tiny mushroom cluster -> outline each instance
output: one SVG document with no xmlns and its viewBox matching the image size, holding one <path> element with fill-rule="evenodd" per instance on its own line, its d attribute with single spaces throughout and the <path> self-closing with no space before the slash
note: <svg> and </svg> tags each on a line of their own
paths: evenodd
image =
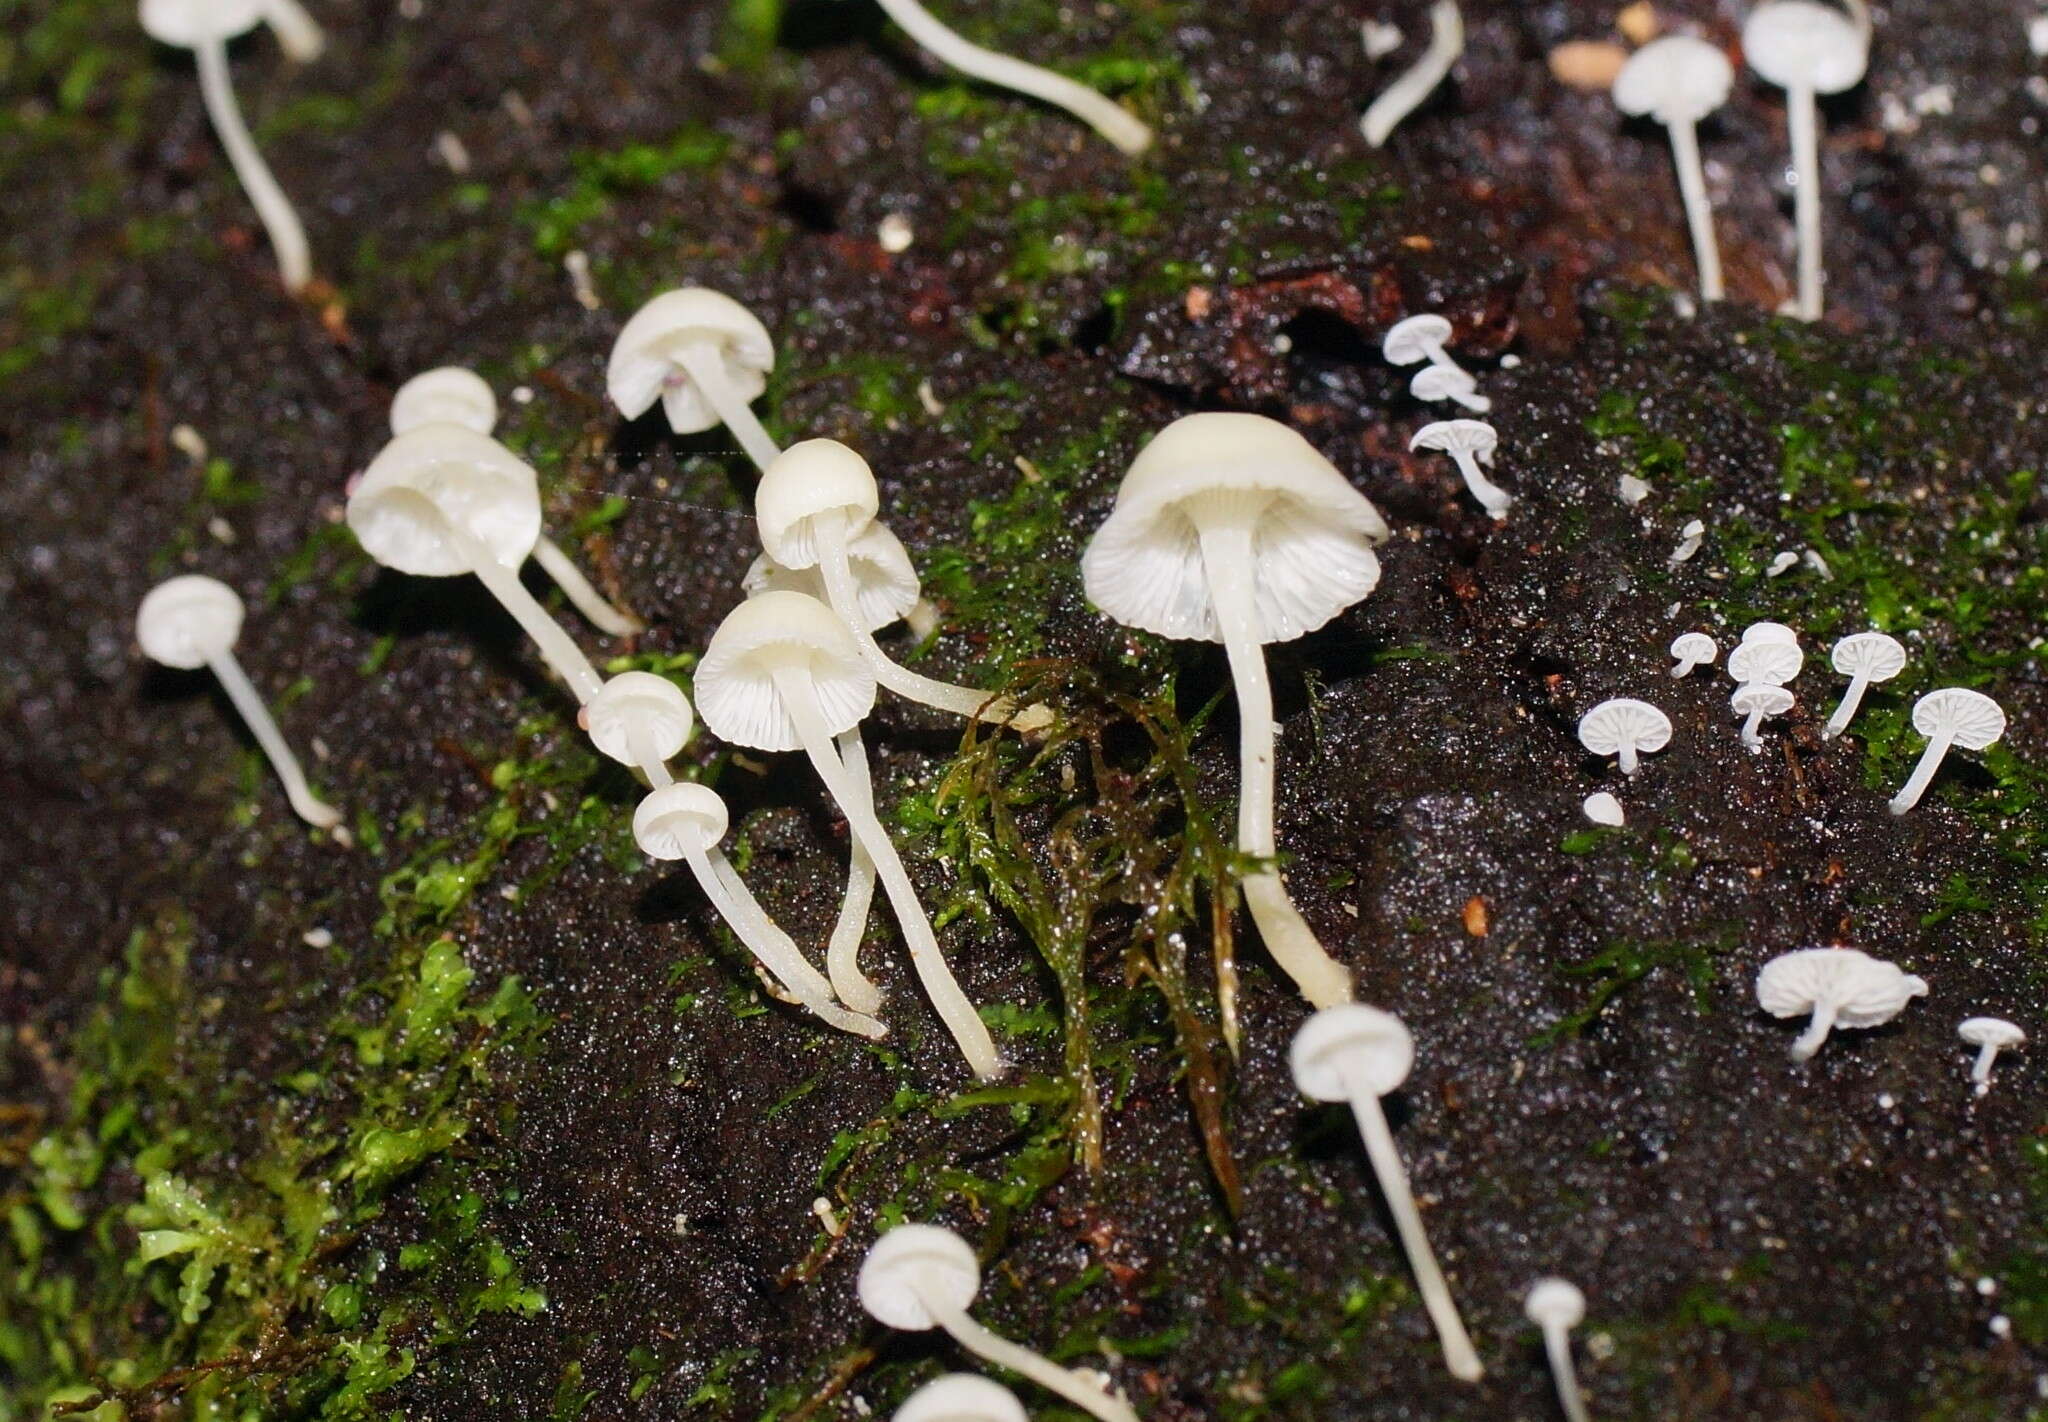
<svg viewBox="0 0 2048 1422">
<path fill-rule="evenodd" d="M 1397 367 L 1424 366 L 1410 381 L 1410 394 L 1424 402 L 1452 401 L 1477 414 L 1489 413 L 1493 402 L 1477 393 L 1477 379 L 1449 354 L 1447 347 L 1453 333 L 1452 323 L 1441 315 L 1426 313 L 1405 318 L 1388 329 L 1382 339 L 1382 353 L 1388 362 Z M 1434 448 L 1448 448 L 1448 445 L 1430 445 Z"/>
</svg>

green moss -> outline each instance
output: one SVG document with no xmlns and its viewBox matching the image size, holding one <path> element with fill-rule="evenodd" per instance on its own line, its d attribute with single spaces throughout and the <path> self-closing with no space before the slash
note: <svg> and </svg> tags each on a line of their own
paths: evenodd
<svg viewBox="0 0 2048 1422">
<path fill-rule="evenodd" d="M 711 129 L 689 124 L 663 142 L 629 144 L 615 150 L 583 152 L 572 157 L 573 179 L 565 191 L 521 205 L 516 219 L 529 230 L 535 251 L 544 259 L 558 260 L 576 245 L 584 227 L 611 212 L 614 200 L 621 195 L 654 190 L 677 173 L 709 171 L 726 160 L 731 140 Z"/>
</svg>

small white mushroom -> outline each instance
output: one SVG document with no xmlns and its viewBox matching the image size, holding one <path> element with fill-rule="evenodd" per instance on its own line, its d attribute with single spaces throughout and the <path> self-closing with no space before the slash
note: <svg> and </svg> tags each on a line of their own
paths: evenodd
<svg viewBox="0 0 2048 1422">
<path fill-rule="evenodd" d="M 1717 301 L 1724 296 L 1723 275 L 1698 145 L 1697 123 L 1726 103 L 1733 81 L 1733 67 L 1719 47 L 1692 36 L 1674 35 L 1652 41 L 1629 58 L 1617 76 L 1612 93 L 1619 110 L 1633 116 L 1649 115 L 1667 128 L 1697 263 L 1702 300 Z"/>
<path fill-rule="evenodd" d="M 678 434 L 701 433 L 723 424 L 758 468 L 766 469 L 780 451 L 750 407 L 763 392 L 776 361 L 773 341 L 763 324 L 736 300 L 706 288 L 685 288 L 656 295 L 627 322 L 614 344 L 607 370 L 607 393 L 626 419 L 637 419 L 660 400 L 671 429 Z"/>
<path fill-rule="evenodd" d="M 1764 719 L 1787 714 L 1795 704 L 1795 697 L 1789 689 L 1775 684 L 1759 682 L 1739 685 L 1731 697 L 1731 711 L 1746 718 L 1741 735 L 1742 743 L 1754 753 L 1762 751 L 1761 728 Z"/>
<path fill-rule="evenodd" d="M 1803 669 L 1805 660 L 1803 650 L 1794 642 L 1771 639 L 1745 640 L 1730 653 L 1727 662 L 1728 675 L 1739 683 L 1785 686 L 1797 678 Z"/>
<path fill-rule="evenodd" d="M 871 633 L 908 618 L 921 602 L 921 581 L 906 549 L 886 525 L 877 520 L 870 522 L 847 543 L 846 556 L 855 585 L 860 627 Z M 826 601 L 829 595 L 819 566 L 796 569 L 786 568 L 764 551 L 751 563 L 742 578 L 742 589 L 749 597 L 772 589 L 793 590 Z"/>
<path fill-rule="evenodd" d="M 1476 1382 L 1484 1372 L 1429 1243 L 1380 1100 L 1406 1081 L 1414 1062 L 1414 1039 L 1398 1016 L 1355 1002 L 1318 1010 L 1299 1030 L 1290 1048 L 1290 1067 L 1297 1089 L 1312 1101 L 1349 1104 L 1427 1310 L 1436 1329 L 1448 1369 L 1458 1380 Z"/>
<path fill-rule="evenodd" d="M 1994 1017 L 1975 1017 L 1964 1020 L 1958 1027 L 1958 1036 L 1965 1043 L 1978 1049 L 1971 1073 L 1976 1095 L 1983 1096 L 1989 1092 L 1993 1063 L 2001 1050 L 2023 1046 L 2028 1039 L 2024 1030 L 2011 1021 Z"/>
<path fill-rule="evenodd" d="M 684 691 L 669 679 L 648 672 L 630 671 L 608 679 L 580 714 L 584 727 L 595 746 L 609 758 L 641 770 L 656 789 L 671 782 L 665 765 L 686 746 L 694 726 L 694 714 Z"/>
<path fill-rule="evenodd" d="M 1361 132 L 1371 146 L 1382 147 L 1396 127 L 1426 99 L 1446 77 L 1465 48 L 1465 30 L 1461 12 L 1454 0 L 1436 0 L 1430 10 L 1431 40 L 1424 53 L 1413 66 L 1395 79 L 1368 107 L 1361 119 Z"/>
<path fill-rule="evenodd" d="M 1922 978 L 1904 973 L 1898 966 L 1854 949 L 1816 948 L 1788 952 L 1770 960 L 1759 973 L 1755 990 L 1762 1009 L 1781 1019 L 1811 1015 L 1811 1023 L 1790 1048 L 1792 1059 L 1803 1062 L 1814 1056 L 1835 1027 L 1863 1029 L 1884 1025 L 1900 1014 L 1913 998 L 1926 994 L 1929 986 Z"/>
<path fill-rule="evenodd" d="M 1597 705 L 1583 716 L 1577 729 L 1582 744 L 1596 756 L 1615 755 L 1624 774 L 1633 778 L 1640 770 L 1639 754 L 1661 752 L 1669 743 L 1673 728 L 1670 718 L 1655 706 L 1636 699 L 1616 698 Z"/>
<path fill-rule="evenodd" d="M 949 1374 L 925 1385 L 912 1394 L 893 1414 L 892 1422 L 1029 1422 L 1028 1415 L 1019 1399 L 1005 1387 L 989 1379 L 969 1374 Z"/>
<path fill-rule="evenodd" d="M 1799 640 L 1797 632 L 1792 628 L 1782 623 L 1767 620 L 1754 623 L 1745 628 L 1741 638 L 1741 643 L 1779 642 L 1797 645 Z"/>
<path fill-rule="evenodd" d="M 1703 521 L 1694 519 L 1687 522 L 1680 530 L 1680 541 L 1667 560 L 1671 566 L 1676 567 L 1688 562 L 1697 555 L 1703 545 L 1706 527 Z"/>
<path fill-rule="evenodd" d="M 1419 371 L 1410 381 L 1410 393 L 1420 401 L 1435 403 L 1448 400 L 1476 413 L 1487 413 L 1491 408 L 1490 398 L 1478 395 L 1476 378 L 1468 372 L 1453 366 L 1432 364 Z"/>
<path fill-rule="evenodd" d="M 870 1248 L 857 1277 L 857 1291 L 864 1310 L 885 1326 L 907 1332 L 924 1332 L 939 1327 L 970 1352 L 1017 1373 L 1105 1422 L 1138 1422 L 1136 1411 L 1101 1385 L 983 1327 L 966 1313 L 979 1291 L 982 1273 L 973 1249 L 955 1232 L 928 1224 L 903 1224 L 887 1231 Z"/>
<path fill-rule="evenodd" d="M 1411 440 L 1410 450 L 1437 450 L 1449 454 L 1456 464 L 1469 491 L 1485 510 L 1497 520 L 1504 520 L 1514 499 L 1510 494 L 1489 481 L 1481 469 L 1481 465 L 1492 466 L 1498 446 L 1498 436 L 1494 427 L 1483 421 L 1459 419 L 1432 423 L 1421 428 Z"/>
<path fill-rule="evenodd" d="M 1700 632 L 1688 632 L 1675 639 L 1668 650 L 1675 662 L 1669 674 L 1675 678 L 1686 678 L 1696 667 L 1713 664 L 1719 654 L 1718 645 L 1711 636 Z"/>
<path fill-rule="evenodd" d="M 1570 1331 L 1584 1321 L 1586 1303 L 1583 1293 L 1578 1287 L 1559 1277 L 1539 1279 L 1525 1297 L 1524 1315 L 1540 1329 L 1560 1404 L 1570 1422 L 1589 1422 L 1589 1416 L 1577 1378 L 1571 1350 Z"/>
<path fill-rule="evenodd" d="M 1623 827 L 1626 822 L 1625 810 L 1617 798 L 1608 792 L 1602 791 L 1587 797 L 1582 806 L 1583 813 L 1590 822 L 1605 827 Z"/>
<path fill-rule="evenodd" d="M 1855 716 L 1870 685 L 1891 680 L 1903 671 L 1907 663 L 1905 648 L 1895 639 L 1878 631 L 1846 636 L 1833 647 L 1831 662 L 1836 671 L 1852 679 L 1839 705 L 1824 727 L 1822 739 L 1833 739 L 1845 731 Z"/>
<path fill-rule="evenodd" d="M 1426 362 L 1433 366 L 1469 376 L 1448 352 L 1447 344 L 1453 333 L 1452 323 L 1445 317 L 1432 313 L 1423 313 L 1405 318 L 1388 329 L 1382 339 L 1382 354 L 1390 364 L 1402 368 Z"/>
<path fill-rule="evenodd" d="M 1982 750 L 2002 739 L 2008 718 L 1996 702 L 1980 693 L 1963 688 L 1946 688 L 1926 694 L 1915 705 L 1912 724 L 1929 742 L 1909 781 L 1888 805 L 1894 815 L 1904 815 L 1918 804 L 1951 748 Z"/>
<path fill-rule="evenodd" d="M 162 665 L 186 671 L 206 667 L 213 672 L 275 770 L 297 815 L 316 828 L 332 829 L 342 821 L 341 812 L 319 800 L 310 789 L 300 763 L 284 739 L 263 700 L 232 653 L 246 614 L 242 601 L 226 584 L 202 575 L 184 575 L 158 585 L 143 600 L 137 612 L 136 635 L 145 655 Z"/>
</svg>

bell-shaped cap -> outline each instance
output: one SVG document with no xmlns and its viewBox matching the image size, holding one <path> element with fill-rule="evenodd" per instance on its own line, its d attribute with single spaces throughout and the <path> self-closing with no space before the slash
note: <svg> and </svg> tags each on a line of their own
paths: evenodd
<svg viewBox="0 0 2048 1422">
<path fill-rule="evenodd" d="M 857 1292 L 863 1307 L 874 1319 L 894 1329 L 914 1332 L 930 1330 L 939 1324 L 926 1305 L 926 1298 L 935 1298 L 962 1312 L 971 1305 L 979 1289 L 981 1272 L 973 1250 L 958 1234 L 938 1226 L 906 1223 L 888 1231 L 871 1247 L 858 1273 Z"/>
<path fill-rule="evenodd" d="M 535 471 L 494 440 L 456 424 L 428 424 L 393 439 L 377 456 L 354 487 L 347 504 L 347 522 L 367 552 L 380 564 L 417 576 L 454 576 L 472 571 L 459 545 L 448 536 L 448 525 L 457 524 L 507 566 L 516 567 L 528 557 L 541 532 L 541 508 Z"/>
<path fill-rule="evenodd" d="M 1798 632 L 1786 624 L 1767 620 L 1754 623 L 1744 629 L 1740 641 L 1744 644 L 1756 642 L 1782 642 L 1798 645 Z"/>
<path fill-rule="evenodd" d="M 256 27 L 265 16 L 264 0 L 141 0 L 140 23 L 146 34 L 159 43 L 190 50 L 214 39 L 225 41 L 241 35 Z"/>
<path fill-rule="evenodd" d="M 598 749 L 607 756 L 628 766 L 636 763 L 632 741 L 636 731 L 646 739 L 648 749 L 663 763 L 674 757 L 685 747 L 694 725 L 693 711 L 683 690 L 667 678 L 643 671 L 628 671 L 608 679 L 586 708 L 588 734 Z"/>
<path fill-rule="evenodd" d="M 990 1379 L 971 1374 L 948 1374 L 922 1386 L 893 1412 L 892 1422 L 1029 1422 L 1028 1414 L 1020 1400 L 1009 1389 Z"/>
<path fill-rule="evenodd" d="M 231 650 L 238 639 L 246 610 L 238 594 L 218 580 L 202 575 L 181 575 L 158 585 L 145 596 L 137 611 L 136 633 L 143 652 L 153 661 L 180 670 L 195 670 Z"/>
<path fill-rule="evenodd" d="M 1138 453 L 1119 490 L 1115 507 L 1084 552 L 1082 567 L 1087 594 L 1099 609 L 1122 624 L 1180 640 L 1221 640 L 1197 527 L 1205 520 L 1250 516 L 1252 523 L 1254 594 L 1262 641 L 1287 641 L 1314 630 L 1369 594 L 1380 580 L 1375 546 L 1390 535 L 1375 507 L 1297 432 L 1259 415 L 1204 412 L 1175 421 Z"/>
<path fill-rule="evenodd" d="M 392 435 L 403 435 L 424 425 L 439 423 L 456 424 L 483 436 L 492 434 L 500 414 L 497 400 L 489 384 L 469 368 L 450 366 L 427 371 L 408 380 L 395 394 L 388 414 Z"/>
<path fill-rule="evenodd" d="M 874 520 L 879 508 L 879 490 L 871 468 L 863 457 L 845 444 L 829 439 L 813 439 L 789 446 L 763 470 L 755 496 L 757 522 L 763 547 L 775 561 L 791 569 L 809 568 L 820 560 L 813 534 L 813 520 L 832 510 L 842 514 L 844 532 L 849 540 Z"/>
<path fill-rule="evenodd" d="M 1928 983 L 1916 976 L 1907 974 L 1895 964 L 1849 948 L 1812 948 L 1785 953 L 1770 960 L 1760 972 L 1755 986 L 1759 1007 L 1774 1016 L 1784 1018 L 1807 1015 L 1823 1003 L 1832 1005 L 1836 1026 L 1867 1029 L 1893 1020 L 1913 999 L 1928 992 Z"/>
<path fill-rule="evenodd" d="M 1295 1035 L 1288 1059 L 1297 1089 L 1309 1099 L 1325 1103 L 1348 1100 L 1354 1090 L 1363 1089 L 1381 1097 L 1397 1089 L 1408 1077 L 1414 1062 L 1414 1041 L 1405 1024 L 1394 1014 L 1364 1004 L 1342 1003 L 1315 1012 Z"/>
<path fill-rule="evenodd" d="M 1749 13 L 1742 35 L 1744 55 L 1750 67 L 1765 80 L 1782 89 L 1809 89 L 1821 95 L 1846 91 L 1863 79 L 1869 61 L 1869 36 L 1847 12 L 1810 0 L 1769 0 Z"/>
<path fill-rule="evenodd" d="M 921 596 L 921 585 L 916 569 L 899 539 L 880 521 L 870 522 L 847 548 L 863 629 L 873 633 L 908 615 Z M 742 578 L 742 589 L 750 598 L 771 590 L 797 591 L 824 602 L 827 595 L 822 576 L 816 566 L 799 569 L 786 568 L 764 552 L 751 563 Z"/>
<path fill-rule="evenodd" d="M 749 403 L 763 392 L 776 360 L 773 341 L 764 325 L 738 301 L 706 288 L 686 288 L 663 293 L 646 304 L 627 323 L 615 342 L 607 372 L 608 394 L 627 419 L 637 418 L 661 399 L 670 427 L 680 435 L 716 428 L 721 418 L 677 361 L 676 353 L 686 345 L 704 345 L 720 360 L 725 381 L 740 399 Z"/>
<path fill-rule="evenodd" d="M 1541 1329 L 1572 1329 L 1584 1321 L 1586 1302 L 1583 1292 L 1575 1285 L 1561 1278 L 1549 1277 L 1539 1280 L 1531 1287 L 1525 1299 L 1524 1316 Z"/>
<path fill-rule="evenodd" d="M 1661 124 L 1696 123 L 1726 103 L 1735 77 L 1732 64 L 1720 48 L 1697 37 L 1681 34 L 1658 38 L 1631 55 L 1618 74 L 1611 92 L 1619 110 L 1631 116 L 1652 115 Z"/>
<path fill-rule="evenodd" d="M 747 600 L 734 609 L 714 633 L 693 677 L 699 712 L 712 733 L 733 744 L 770 752 L 803 749 L 803 741 L 775 683 L 776 671 L 787 668 L 800 672 L 808 681 L 831 735 L 854 729 L 873 709 L 877 686 L 850 629 L 826 604 L 799 592 L 775 590 Z"/>
<path fill-rule="evenodd" d="M 686 858 L 691 847 L 708 852 L 723 839 L 729 827 L 729 813 L 723 799 L 707 786 L 681 780 L 653 791 L 640 802 L 633 819 L 633 835 L 641 851 L 655 861 L 672 862 Z"/>
</svg>

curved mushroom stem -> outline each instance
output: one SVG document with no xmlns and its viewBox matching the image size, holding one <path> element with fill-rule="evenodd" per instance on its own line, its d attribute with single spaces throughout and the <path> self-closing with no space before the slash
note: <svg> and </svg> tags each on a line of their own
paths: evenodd
<svg viewBox="0 0 2048 1422">
<path fill-rule="evenodd" d="M 1688 657 L 1680 657 L 1671 669 L 1669 674 L 1674 678 L 1682 679 L 1688 676 L 1700 663 L 1695 659 Z"/>
<path fill-rule="evenodd" d="M 1942 732 L 1931 739 L 1908 782 L 1889 803 L 1890 813 L 1902 816 L 1916 806 L 1933 780 L 1952 745 L 1953 737 L 1949 732 Z"/>
<path fill-rule="evenodd" d="M 1824 727 L 1822 735 L 1823 740 L 1830 740 L 1839 736 L 1846 730 L 1856 714 L 1871 682 L 1868 670 L 1859 670 L 1854 674 L 1841 702 Z"/>
<path fill-rule="evenodd" d="M 948 1301 L 920 1289 L 919 1298 L 927 1311 L 958 1344 L 977 1356 L 1007 1368 L 1076 1405 L 1103 1422 L 1138 1422 L 1137 1414 L 1128 1404 L 1034 1351 L 1009 1340 L 984 1327 Z"/>
<path fill-rule="evenodd" d="M 1788 125 L 1794 158 L 1798 285 L 1796 312 L 1799 319 L 1810 322 L 1819 320 L 1823 313 L 1820 184 L 1817 97 L 1811 85 L 1788 89 Z"/>
<path fill-rule="evenodd" d="M 295 813 L 316 828 L 331 829 L 342 821 L 342 812 L 318 799 L 312 792 L 297 758 L 285 741 L 268 708 L 230 650 L 209 659 L 208 664 L 277 773 Z"/>
<path fill-rule="evenodd" d="M 1569 1422 L 1591 1422 L 1578 1382 L 1571 1349 L 1569 1328 L 1554 1324 L 1545 1324 L 1542 1329 L 1544 1343 L 1560 1404 Z"/>
<path fill-rule="evenodd" d="M 675 350 L 675 359 L 758 469 L 764 470 L 782 451 L 755 415 L 750 405 L 726 379 L 722 362 L 714 349 L 705 342 L 691 340 Z"/>
<path fill-rule="evenodd" d="M 1205 569 L 1232 672 L 1240 718 L 1241 781 L 1238 832 L 1239 851 L 1263 861 L 1275 858 L 1275 724 L 1251 578 L 1254 559 L 1248 509 L 1237 515 L 1219 508 L 1218 516 L 1202 521 L 1200 536 Z M 1269 953 L 1318 1009 L 1352 1000 L 1351 975 L 1329 955 L 1293 905 L 1277 872 L 1246 874 L 1240 888 Z"/>
<path fill-rule="evenodd" d="M 1701 296 L 1704 301 L 1713 302 L 1723 299 L 1725 293 L 1723 275 L 1710 202 L 1706 190 L 1695 122 L 1689 119 L 1675 119 L 1666 126 L 1674 157 L 1679 185 L 1698 267 Z"/>
<path fill-rule="evenodd" d="M 225 41 L 216 36 L 200 42 L 195 52 L 204 105 L 230 162 L 269 236 L 285 288 L 296 295 L 311 279 L 310 246 L 300 220 L 257 149 L 236 105 L 229 74 Z"/>
<path fill-rule="evenodd" d="M 1427 1311 L 1437 1331 L 1448 1370 L 1461 1381 L 1476 1382 L 1483 1376 L 1484 1368 L 1464 1326 L 1428 1240 L 1379 1099 L 1368 1087 L 1352 1086 L 1350 1100 L 1366 1151 L 1396 1227 Z"/>
<path fill-rule="evenodd" d="M 1463 477 L 1469 491 L 1487 512 L 1497 520 L 1505 519 L 1513 500 L 1512 495 L 1491 482 L 1483 472 L 1474 452 L 1466 450 L 1453 450 L 1452 456 Z"/>
<path fill-rule="evenodd" d="M 1741 734 L 1742 743 L 1753 752 L 1760 752 L 1762 748 L 1760 729 L 1765 714 L 1759 708 L 1749 714 L 1744 724 Z"/>
<path fill-rule="evenodd" d="M 859 614 L 858 595 L 848 556 L 844 514 L 835 511 L 819 515 L 812 524 L 818 546 L 819 564 L 831 606 L 852 633 L 866 662 L 880 684 L 905 699 L 970 719 L 1010 725 L 1022 733 L 1035 733 L 1050 724 L 1052 714 L 1042 705 L 1019 709 L 1014 702 L 991 692 L 933 679 L 905 668 L 881 650 Z"/>
<path fill-rule="evenodd" d="M 535 543 L 532 555 L 534 559 L 580 613 L 601 632 L 614 637 L 632 636 L 644 631 L 646 625 L 632 614 L 613 606 L 575 565 L 560 546 L 544 534 Z"/>
<path fill-rule="evenodd" d="M 852 836 L 847 885 L 841 909 L 830 938 L 827 955 L 827 974 L 838 998 L 856 1011 L 872 1014 L 880 1009 L 885 995 L 861 970 L 858 959 L 876 885 L 876 866 L 859 836 Z M 859 728 L 841 734 L 835 739 L 852 789 L 857 793 L 863 809 L 873 813 L 872 778 Z"/>
<path fill-rule="evenodd" d="M 1361 132 L 1371 146 L 1381 147 L 1401 121 L 1417 108 L 1442 81 L 1464 49 L 1465 38 L 1462 14 L 1455 0 L 1439 0 L 1431 9 L 1432 39 L 1423 56 L 1375 99 L 1361 118 Z"/>
<path fill-rule="evenodd" d="M 977 46 L 951 30 L 914 0 L 876 0 L 880 7 L 918 44 L 950 66 L 985 82 L 1023 93 L 1071 113 L 1126 155 L 1135 157 L 1146 151 L 1154 140 L 1152 130 L 1125 109 L 1092 88 L 1039 66 Z"/>
<path fill-rule="evenodd" d="M 298 63 L 311 63 L 323 53 L 326 41 L 323 30 L 298 0 L 263 0 L 264 17 L 287 57 Z"/>
<path fill-rule="evenodd" d="M 1997 1043 L 1987 1042 L 1980 1047 L 1974 1062 L 1970 1078 L 1977 1087 L 1977 1096 L 1988 1094 L 1993 1064 L 2001 1049 Z"/>
<path fill-rule="evenodd" d="M 806 673 L 782 667 L 774 672 L 774 682 L 815 770 L 846 817 L 852 834 L 866 847 L 893 908 L 921 983 L 976 1077 L 991 1081 L 1002 1074 L 1003 1064 L 987 1028 L 956 981 L 937 942 L 932 926 L 891 840 L 848 776 Z"/>
<path fill-rule="evenodd" d="M 1838 1006 L 1835 1002 L 1825 999 L 1816 1003 L 1807 1029 L 1795 1040 L 1790 1049 L 1790 1055 L 1795 1062 L 1809 1061 L 1825 1043 L 1836 1021 Z"/>
<path fill-rule="evenodd" d="M 565 682 L 580 703 L 587 705 L 602 687 L 602 679 L 582 651 L 525 587 L 516 571 L 497 561 L 488 548 L 455 521 L 443 517 L 442 526 L 476 576 L 535 643 L 542 656 Z"/>
</svg>

